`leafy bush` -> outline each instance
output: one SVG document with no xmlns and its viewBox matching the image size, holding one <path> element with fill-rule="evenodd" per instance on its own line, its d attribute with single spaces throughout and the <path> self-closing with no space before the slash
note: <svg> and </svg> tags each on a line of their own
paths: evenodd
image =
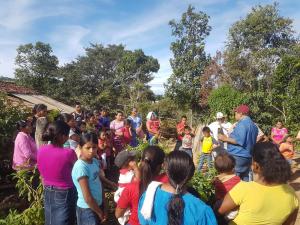
<svg viewBox="0 0 300 225">
<path fill-rule="evenodd" d="M 232 114 L 233 109 L 243 102 L 243 95 L 239 91 L 232 87 L 227 85 L 224 85 L 212 91 L 208 99 L 208 103 L 211 113 L 212 117 L 213 116 L 218 112 L 222 112 L 228 115 Z"/>
<path fill-rule="evenodd" d="M 13 179 L 17 180 L 16 186 L 19 192 L 19 196 L 27 200 L 30 204 L 30 206 L 19 214 L 17 210 L 11 210 L 8 216 L 4 219 L 0 220 L 0 225 L 40 225 L 44 224 L 43 196 L 43 187 L 36 169 L 32 171 L 22 170 L 17 172 L 13 174 Z"/>
<path fill-rule="evenodd" d="M 193 187 L 199 194 L 201 199 L 205 202 L 209 204 L 213 202 L 215 194 L 215 192 L 213 184 L 213 180 L 216 174 L 215 170 L 212 169 L 205 173 L 199 172 L 197 172 L 195 173 L 189 183 L 189 186 Z"/>
</svg>

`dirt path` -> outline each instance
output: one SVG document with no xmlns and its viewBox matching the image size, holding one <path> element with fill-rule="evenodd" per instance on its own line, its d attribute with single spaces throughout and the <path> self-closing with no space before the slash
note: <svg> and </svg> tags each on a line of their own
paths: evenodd
<svg viewBox="0 0 300 225">
<path fill-rule="evenodd" d="M 293 167 L 293 171 L 292 182 L 291 180 L 290 185 L 294 188 L 299 199 L 300 201 L 300 154 L 298 153 L 295 159 L 295 163 L 296 162 L 294 169 Z M 300 212 L 299 210 L 298 215 L 295 225 L 300 225 Z"/>
</svg>

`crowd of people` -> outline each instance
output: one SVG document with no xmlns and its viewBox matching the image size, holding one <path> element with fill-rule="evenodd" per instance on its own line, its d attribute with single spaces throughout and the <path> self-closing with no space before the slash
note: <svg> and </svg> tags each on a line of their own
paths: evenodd
<svg viewBox="0 0 300 225">
<path fill-rule="evenodd" d="M 121 224 L 137 225 L 142 224 L 159 224 L 180 225 L 205 224 L 209 225 L 222 224 L 235 224 L 239 225 L 252 224 L 295 224 L 298 208 L 298 200 L 294 191 L 288 184 L 292 174 L 291 167 L 294 155 L 294 139 L 279 120 L 273 128 L 269 139 L 250 118 L 250 108 L 246 105 L 240 105 L 235 110 L 235 123 L 231 124 L 222 112 L 217 112 L 216 121 L 202 128 L 200 138 L 192 127 L 188 126 L 187 116 L 183 116 L 176 127 L 178 136 L 174 150 L 167 154 L 157 145 L 161 135 L 160 120 L 155 112 L 149 112 L 146 117 L 145 128 L 137 108 L 133 108 L 129 116 L 125 116 L 122 111 L 117 111 L 113 121 L 106 108 L 89 112 L 82 110 L 81 104 L 77 102 L 73 114 L 62 113 L 52 122 L 47 121 L 47 107 L 41 103 L 34 107 L 32 116 L 17 123 L 18 134 L 16 135 L 12 168 L 16 170 L 37 168 L 42 178 L 44 193 L 45 224 L 61 225 L 66 223 L 71 225 L 100 224 L 108 220 L 107 209 L 108 205 L 104 193 L 104 187 L 114 190 L 115 216 Z M 217 173 L 213 183 L 215 194 L 214 202 L 207 206 L 189 185 L 190 180 L 196 171 L 203 173 L 214 167 Z M 142 141 L 146 141 L 150 144 L 143 151 L 139 162 L 135 151 L 128 150 L 127 146 L 136 147 Z M 117 182 L 107 178 L 111 169 L 117 167 L 119 174 Z M 200 158 L 197 166 L 193 163 L 193 158 L 200 151 Z M 195 142 L 202 143 L 198 149 L 193 148 Z M 296 139 L 300 141 L 300 131 Z"/>
</svg>

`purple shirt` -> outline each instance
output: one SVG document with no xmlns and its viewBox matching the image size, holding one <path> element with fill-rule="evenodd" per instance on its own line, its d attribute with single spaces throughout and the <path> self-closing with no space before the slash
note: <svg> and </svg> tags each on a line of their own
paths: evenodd
<svg viewBox="0 0 300 225">
<path fill-rule="evenodd" d="M 43 183 L 45 185 L 53 186 L 63 188 L 70 188 L 75 186 L 72 181 L 71 174 L 73 166 L 77 159 L 75 151 L 71 149 L 60 147 L 55 146 L 51 144 L 45 145 L 40 148 L 37 155 L 37 165 L 39 170 L 42 177 Z"/>
<path fill-rule="evenodd" d="M 13 166 L 12 164 L 13 169 L 17 170 L 21 168 L 23 168 L 32 167 L 36 165 L 37 152 L 37 148 L 34 140 L 30 135 L 23 132 L 19 132 L 15 140 L 14 150 L 13 159 Z"/>
</svg>

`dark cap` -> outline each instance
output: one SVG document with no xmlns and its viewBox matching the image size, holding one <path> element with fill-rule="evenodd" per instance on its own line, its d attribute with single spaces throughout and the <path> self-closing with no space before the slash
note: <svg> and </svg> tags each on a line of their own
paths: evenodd
<svg viewBox="0 0 300 225">
<path fill-rule="evenodd" d="M 125 164 L 123 163 L 127 163 L 125 162 L 129 160 L 128 159 L 133 157 L 136 156 L 136 151 L 130 151 L 124 150 L 120 152 L 119 152 L 116 157 L 114 162 L 117 167 L 120 168 Z"/>
<path fill-rule="evenodd" d="M 235 112 L 245 114 L 249 114 L 250 110 L 248 106 L 246 105 L 242 105 L 238 106 L 235 110 Z"/>
</svg>

